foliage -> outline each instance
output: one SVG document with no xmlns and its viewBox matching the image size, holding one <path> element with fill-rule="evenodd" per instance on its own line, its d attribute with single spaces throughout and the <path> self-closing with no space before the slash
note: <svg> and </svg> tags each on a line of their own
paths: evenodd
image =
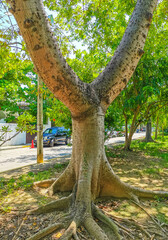
<svg viewBox="0 0 168 240">
<path fill-rule="evenodd" d="M 17 118 L 17 126 L 16 130 L 19 131 L 23 132 L 24 131 L 25 131 L 32 134 L 36 132 L 34 123 L 36 122 L 36 118 L 29 113 L 27 112 L 25 112 Z"/>
<path fill-rule="evenodd" d="M 22 60 L 19 54 L 12 52 L 10 48 L 1 48 L 0 51 L 0 104 L 1 110 L 5 112 L 6 116 L 6 121 L 9 122 L 14 121 L 16 120 L 15 113 L 19 114 L 23 112 L 22 106 L 19 105 L 20 102 L 26 102 L 26 99 L 29 99 L 29 94 L 32 89 L 35 86 L 32 82 L 31 78 L 28 77 L 27 74 L 32 71 L 32 65 L 30 61 L 28 60 Z"/>
<path fill-rule="evenodd" d="M 2 143 L 0 145 L 1 146 L 8 141 L 15 137 L 21 132 L 25 131 L 31 134 L 35 133 L 36 132 L 35 127 L 36 118 L 31 115 L 31 114 L 25 112 L 17 118 L 16 122 L 17 124 L 16 129 L 16 133 L 8 138 L 7 140 L 6 138 L 6 134 L 10 132 L 11 132 L 10 127 L 8 126 L 2 126 L 1 130 L 0 131 L 1 133 L 0 137 L 0 141 L 2 141 Z"/>
<path fill-rule="evenodd" d="M 167 4 L 165 1 L 159 3 L 157 11 L 154 15 L 153 21 L 145 47 L 145 53 L 141 59 L 131 79 L 126 87 L 112 104 L 113 108 L 116 108 L 118 112 L 122 112 L 122 114 L 125 120 L 130 127 L 130 132 L 128 137 L 126 141 L 129 141 L 129 146 L 131 143 L 132 135 L 140 124 L 146 124 L 148 120 L 152 118 L 156 118 L 157 113 L 162 112 L 162 109 L 165 109 L 168 104 L 168 73 L 167 69 L 168 59 L 167 54 L 166 43 L 168 40 L 168 26 L 165 20 L 167 13 L 165 12 Z M 161 13 L 163 11 L 165 15 Z M 166 116 L 165 118 L 165 124 L 166 122 Z M 113 115 L 113 111 L 111 114 Z M 167 116 L 165 114 L 162 115 Z"/>
<path fill-rule="evenodd" d="M 2 128 L 0 130 L 1 134 L 0 137 L 0 141 L 4 141 L 5 137 L 6 134 L 12 131 L 9 129 L 9 126 L 2 126 Z"/>
<path fill-rule="evenodd" d="M 44 95 L 43 93 L 44 99 L 43 104 L 43 108 L 46 114 L 46 117 L 50 117 L 48 118 L 52 121 L 52 125 L 55 126 L 63 126 L 67 129 L 70 129 L 71 131 L 72 127 L 71 114 L 69 110 L 64 104 L 54 97 L 52 93 L 46 88 L 44 88 Z"/>
</svg>

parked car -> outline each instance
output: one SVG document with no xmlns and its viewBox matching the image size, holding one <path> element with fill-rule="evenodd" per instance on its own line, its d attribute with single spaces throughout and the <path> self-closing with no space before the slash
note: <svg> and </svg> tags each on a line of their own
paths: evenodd
<svg viewBox="0 0 168 240">
<path fill-rule="evenodd" d="M 141 130 L 142 132 L 146 132 L 146 127 L 142 127 Z"/>
<path fill-rule="evenodd" d="M 43 144 L 44 146 L 48 146 L 53 147 L 55 143 L 56 144 L 63 143 L 68 144 L 70 141 L 69 130 L 68 130 L 63 127 L 54 127 L 46 129 L 43 133 Z M 36 147 L 37 143 L 37 135 L 34 140 L 34 144 Z"/>
</svg>

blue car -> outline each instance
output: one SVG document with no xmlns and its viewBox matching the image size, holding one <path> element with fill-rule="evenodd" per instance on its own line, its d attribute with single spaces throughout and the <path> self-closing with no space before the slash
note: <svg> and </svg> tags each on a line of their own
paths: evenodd
<svg viewBox="0 0 168 240">
<path fill-rule="evenodd" d="M 68 144 L 68 143 L 70 140 L 69 134 L 69 130 L 68 130 L 63 127 L 54 127 L 46 129 L 43 133 L 43 144 L 44 146 L 48 146 L 53 147 L 55 144 L 59 144 L 63 143 Z M 34 142 L 35 147 L 37 144 L 37 137 L 35 137 Z"/>
</svg>

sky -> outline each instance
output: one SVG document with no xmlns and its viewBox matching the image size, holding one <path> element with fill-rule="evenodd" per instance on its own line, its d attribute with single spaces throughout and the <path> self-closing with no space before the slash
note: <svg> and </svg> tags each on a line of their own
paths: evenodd
<svg viewBox="0 0 168 240">
<path fill-rule="evenodd" d="M 12 47 L 12 51 L 19 52 L 21 51 L 21 43 L 23 40 L 22 36 L 15 34 L 17 32 L 18 34 L 19 30 L 19 29 L 16 22 L 14 17 L 13 16 L 8 10 L 7 6 L 0 0 L 0 34 L 3 33 L 3 34 L 8 33 L 8 34 L 10 37 L 10 39 L 7 39 L 5 40 L 8 45 Z M 54 19 L 57 15 L 58 14 L 54 11 L 51 11 L 46 7 L 44 7 L 47 15 L 48 16 L 52 15 Z M 75 41 L 72 43 L 76 46 L 76 50 L 77 49 L 87 50 L 87 47 L 82 46 L 82 44 L 76 41 Z M 4 40 L 0 35 L 0 37 L 0 46 Z M 74 58 L 74 56 L 72 52 L 69 56 L 70 58 Z M 17 41 L 17 45 L 12 43 L 16 43 Z"/>
</svg>

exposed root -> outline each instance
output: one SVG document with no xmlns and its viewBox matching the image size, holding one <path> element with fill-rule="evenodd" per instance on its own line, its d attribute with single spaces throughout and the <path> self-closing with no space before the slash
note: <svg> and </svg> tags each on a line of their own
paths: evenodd
<svg viewBox="0 0 168 240">
<path fill-rule="evenodd" d="M 159 197 L 168 198 L 168 192 L 166 191 L 156 191 L 146 190 L 139 188 L 134 187 L 129 185 L 130 192 L 131 190 L 133 193 L 134 194 L 138 197 L 141 198 L 146 198 L 153 199 L 157 196 Z M 133 200 L 135 200 L 134 198 Z"/>
<path fill-rule="evenodd" d="M 139 201 L 138 197 L 139 198 L 154 198 L 157 196 L 161 197 L 168 198 L 168 192 L 166 191 L 156 191 L 146 190 L 141 188 L 135 187 L 121 181 L 119 177 L 114 173 L 104 153 L 103 159 L 102 160 L 101 179 L 100 181 L 102 186 L 100 191 L 99 196 L 103 196 L 101 197 L 107 196 L 121 198 L 126 198 L 131 199 L 138 203 Z"/>
<path fill-rule="evenodd" d="M 134 238 L 132 235 L 130 230 L 129 230 L 125 227 L 124 227 L 116 221 L 115 220 L 115 224 L 121 229 L 123 230 L 121 231 L 124 231 L 131 239 L 135 239 Z"/>
<path fill-rule="evenodd" d="M 130 224 L 132 224 L 136 226 L 137 228 L 141 230 L 141 232 L 143 232 L 147 237 L 151 238 L 151 235 L 142 227 L 144 226 L 141 226 L 138 222 L 133 219 L 122 219 L 122 221 L 127 222 Z"/>
<path fill-rule="evenodd" d="M 76 232 L 74 235 L 73 233 L 73 238 L 76 240 L 80 240 Z"/>
<path fill-rule="evenodd" d="M 72 235 L 73 236 L 77 237 L 77 234 L 76 233 L 78 225 L 76 221 L 74 220 L 73 220 L 68 228 L 61 237 L 60 240 L 67 240 L 71 239 Z"/>
<path fill-rule="evenodd" d="M 28 238 L 27 240 L 39 240 L 44 237 L 48 235 L 56 230 L 64 227 L 64 224 L 62 223 L 56 223 L 46 228 L 41 231 L 40 231 L 34 235 Z"/>
<path fill-rule="evenodd" d="M 44 206 L 28 211 L 29 216 L 31 214 L 37 214 L 46 213 L 57 210 L 61 210 L 59 211 L 66 209 L 70 207 L 71 202 L 72 198 L 72 194 L 67 197 L 62 198 L 55 201 L 53 201 L 49 203 Z"/>
<path fill-rule="evenodd" d="M 117 239 L 119 240 L 121 239 L 120 237 L 118 228 L 110 218 L 108 217 L 100 210 L 93 204 L 92 203 L 93 215 L 94 215 L 101 221 L 107 225 L 114 233 Z"/>
<path fill-rule="evenodd" d="M 133 194 L 135 193 L 130 192 L 129 194 L 130 198 L 131 199 L 137 203 L 139 203 L 139 199 L 138 199 L 137 195 Z"/>
<path fill-rule="evenodd" d="M 109 240 L 106 234 L 105 233 L 93 219 L 91 216 L 87 216 L 85 219 L 84 224 L 85 227 L 91 236 L 92 237 L 96 239 L 97 240 Z"/>
<path fill-rule="evenodd" d="M 72 191 L 76 181 L 75 176 L 74 169 L 71 163 L 71 162 L 70 162 L 66 169 L 64 171 L 59 177 L 59 178 L 56 179 L 48 189 L 48 194 L 49 196 L 53 196 L 55 192 L 60 191 Z M 72 161 L 72 159 L 70 160 Z"/>
<path fill-rule="evenodd" d="M 155 220 L 143 207 L 139 204 L 133 201 L 132 202 L 141 209 L 149 216 L 156 226 L 160 228 L 165 235 L 167 235 L 166 231 L 160 226 L 161 225 L 156 222 L 158 221 L 155 221 Z"/>
<path fill-rule="evenodd" d="M 90 183 L 88 183 L 88 178 L 85 176 L 86 172 L 86 168 L 80 173 L 85 175 L 76 180 L 78 177 L 75 173 L 70 162 L 67 168 L 57 180 L 53 179 L 35 183 L 34 186 L 44 188 L 48 187 L 48 194 L 51 195 L 58 191 L 72 191 L 72 194 L 59 200 L 53 201 L 46 205 L 30 211 L 27 214 L 38 214 L 45 213 L 57 210 L 62 210 L 69 209 L 70 211 L 67 218 L 63 217 L 64 223 L 58 223 L 44 229 L 27 240 L 34 240 L 39 239 L 62 227 L 67 228 L 59 240 L 69 240 L 72 238 L 79 240 L 77 232 L 77 228 L 82 225 L 86 228 L 91 237 L 97 240 L 112 240 L 110 239 L 121 240 L 118 227 L 121 229 L 121 234 L 126 234 L 133 239 L 134 237 L 128 229 L 117 222 L 115 222 L 100 210 L 91 202 L 94 198 L 104 196 L 127 198 L 133 200 L 133 202 L 147 213 L 139 204 L 139 198 L 154 198 L 155 196 L 168 197 L 168 192 L 160 191 L 150 191 L 131 186 L 121 181 L 118 176 L 116 176 L 104 155 L 102 162 L 102 166 L 100 168 L 99 179 L 96 186 L 93 182 L 95 178 L 95 173 L 92 175 L 89 170 Z M 146 235 L 146 237 L 151 239 L 153 237 L 140 224 L 133 222 L 134 225 Z M 152 218 L 155 223 L 162 231 L 166 235 L 165 230 Z M 93 219 L 92 214 L 99 221 L 98 223 Z M 88 165 L 84 165 L 85 168 Z"/>
<path fill-rule="evenodd" d="M 78 231 L 79 236 L 83 239 L 87 240 L 87 239 L 82 233 Z"/>
<path fill-rule="evenodd" d="M 42 180 L 44 181 L 39 181 L 34 183 L 33 185 L 36 189 L 37 187 L 40 188 L 49 188 L 56 180 L 56 178 L 50 178 L 52 179 Z"/>
<path fill-rule="evenodd" d="M 72 239 L 79 240 L 78 233 L 80 237 L 80 234 L 77 230 L 78 227 L 83 225 L 86 229 L 92 238 L 99 240 L 112 240 L 110 239 L 120 240 L 122 234 L 126 240 L 127 239 L 126 235 L 131 239 L 135 239 L 131 232 L 131 230 L 126 228 L 126 227 L 121 225 L 118 221 L 125 221 L 132 225 L 132 224 L 136 226 L 136 228 L 146 235 L 147 239 L 152 239 L 152 234 L 150 235 L 140 224 L 135 221 L 131 219 L 125 219 L 114 217 L 113 216 L 114 222 L 111 218 L 111 214 L 108 218 L 102 211 L 97 208 L 95 204 L 91 203 L 91 213 L 89 212 L 89 208 L 85 208 L 85 202 L 83 209 L 82 205 L 75 204 L 75 193 L 73 192 L 70 196 L 52 202 L 42 207 L 36 209 L 29 212 L 29 214 L 34 214 L 45 213 L 49 211 L 60 210 L 64 210 L 65 207 L 70 209 L 70 212 L 61 216 L 58 221 L 61 222 L 52 225 L 46 228 L 26 240 L 37 240 L 42 238 L 59 229 L 67 229 L 61 237 L 60 240 L 68 240 Z M 93 219 L 92 214 L 97 220 L 98 218 L 98 223 Z M 82 237 L 82 239 L 88 239 L 83 237 Z M 118 226 L 120 229 L 120 235 L 119 231 Z M 138 206 L 140 205 L 134 202 Z M 83 210 L 81 212 L 81 207 Z M 106 235 L 106 230 L 108 231 Z M 75 191 L 75 187 L 74 190 Z"/>
</svg>

